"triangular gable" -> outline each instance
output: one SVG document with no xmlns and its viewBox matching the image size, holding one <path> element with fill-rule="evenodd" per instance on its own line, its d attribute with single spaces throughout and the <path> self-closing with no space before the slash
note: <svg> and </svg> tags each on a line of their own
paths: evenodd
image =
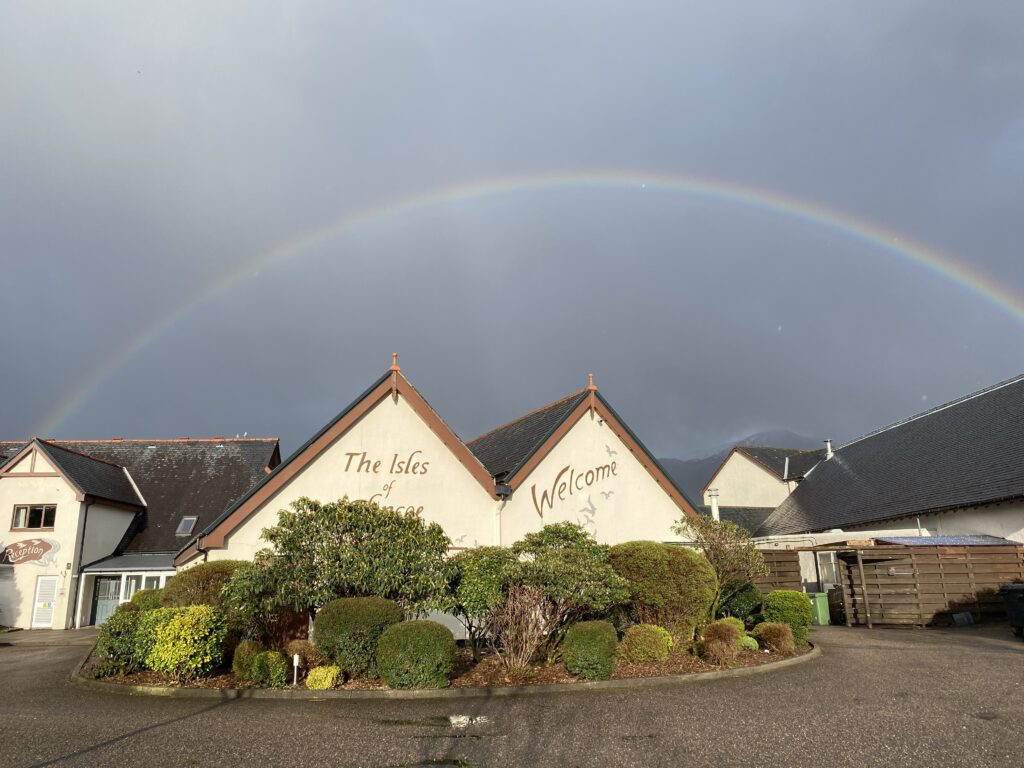
<svg viewBox="0 0 1024 768">
<path fill-rule="evenodd" d="M 677 486 L 657 460 L 624 423 L 606 400 L 591 384 L 588 388 L 588 396 L 582 399 L 573 410 L 567 413 L 544 440 L 528 455 L 521 462 L 505 481 L 513 491 L 523 485 L 531 473 L 578 421 L 586 415 L 603 419 L 605 423 L 684 514 L 691 517 L 697 517 L 696 508 L 681 489 Z"/>
<path fill-rule="evenodd" d="M 187 561 L 201 549 L 223 547 L 229 534 L 240 526 L 257 510 L 296 477 L 364 417 L 386 398 L 402 398 L 437 437 L 447 449 L 493 499 L 498 498 L 492 477 L 481 463 L 430 406 L 394 364 L 391 370 L 375 382 L 371 387 L 213 522 L 205 530 L 178 553 L 174 561 L 179 564 Z"/>
</svg>

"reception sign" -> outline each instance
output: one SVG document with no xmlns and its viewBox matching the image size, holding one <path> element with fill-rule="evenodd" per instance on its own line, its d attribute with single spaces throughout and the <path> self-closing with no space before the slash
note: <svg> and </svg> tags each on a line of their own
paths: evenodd
<svg viewBox="0 0 1024 768">
<path fill-rule="evenodd" d="M 53 563 L 60 548 L 59 543 L 53 539 L 37 538 L 7 544 L 0 555 L 0 564 L 19 565 L 17 564 L 31 563 L 41 566 L 46 566 Z"/>
</svg>

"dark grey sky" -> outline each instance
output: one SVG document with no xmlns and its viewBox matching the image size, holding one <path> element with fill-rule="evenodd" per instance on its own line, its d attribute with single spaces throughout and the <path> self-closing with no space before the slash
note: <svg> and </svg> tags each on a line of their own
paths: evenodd
<svg viewBox="0 0 1024 768">
<path fill-rule="evenodd" d="M 1024 5 L 1008 2 L 555 3 L 127 3 L 88 8 L 4 2 L 0 30 L 0 366 L 0 436 L 69 438 L 280 435 L 287 454 L 384 372 L 395 349 L 404 371 L 459 434 L 467 438 L 583 386 L 588 369 L 621 415 L 659 456 L 687 457 L 752 432 L 776 427 L 840 441 L 1024 370 Z M 1010 309 L 847 232 L 729 197 L 643 187 L 627 180 L 653 174 L 698 178 L 795 199 L 916 241 L 1002 291 Z M 262 257 L 361 210 L 383 210 L 413 195 L 514 176 L 574 176 L 602 170 L 626 180 L 619 184 L 519 188 L 446 198 L 376 216 L 268 261 Z"/>
</svg>

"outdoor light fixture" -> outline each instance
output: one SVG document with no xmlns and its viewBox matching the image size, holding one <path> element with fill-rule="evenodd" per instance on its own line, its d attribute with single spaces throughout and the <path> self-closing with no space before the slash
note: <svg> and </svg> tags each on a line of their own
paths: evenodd
<svg viewBox="0 0 1024 768">
<path fill-rule="evenodd" d="M 300 662 L 300 657 L 297 653 L 293 655 L 293 686 L 297 686 L 297 681 L 298 673 Z"/>
</svg>

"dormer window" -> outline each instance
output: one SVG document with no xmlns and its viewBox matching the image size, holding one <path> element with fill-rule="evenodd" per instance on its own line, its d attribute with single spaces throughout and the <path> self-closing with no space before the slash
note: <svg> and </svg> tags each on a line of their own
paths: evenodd
<svg viewBox="0 0 1024 768">
<path fill-rule="evenodd" d="M 191 535 L 198 519 L 198 516 L 184 516 L 179 523 L 175 533 L 176 536 L 183 537 Z"/>
</svg>

